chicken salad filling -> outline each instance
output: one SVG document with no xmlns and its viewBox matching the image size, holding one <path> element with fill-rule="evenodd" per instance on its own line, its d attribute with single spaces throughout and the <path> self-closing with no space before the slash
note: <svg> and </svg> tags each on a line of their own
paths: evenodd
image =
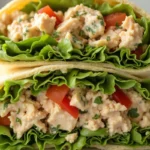
<svg viewBox="0 0 150 150">
<path fill-rule="evenodd" d="M 55 35 L 58 41 L 65 38 L 70 40 L 75 48 L 83 49 L 86 44 L 94 47 L 107 46 L 111 49 L 121 48 L 124 47 L 128 48 L 132 50 L 136 50 L 139 44 L 143 43 L 142 42 L 144 32 L 144 28 L 134 21 L 133 16 L 128 16 L 124 13 L 119 13 L 113 14 L 117 16 L 121 16 L 121 23 L 116 23 L 116 25 L 109 25 L 110 22 L 108 22 L 110 17 L 113 17 L 113 15 L 104 17 L 99 10 L 95 10 L 81 4 L 74 7 L 70 8 L 64 13 L 60 11 L 56 12 L 57 17 L 50 17 L 46 12 L 42 11 L 38 13 L 31 12 L 29 15 L 21 11 L 15 12 L 9 16 L 10 15 L 4 15 L 1 23 L 3 27 L 0 32 L 7 36 L 14 41 L 19 41 L 27 39 L 33 37 L 40 36 L 44 33 L 51 35 Z M 47 5 L 44 9 L 49 9 Z"/>
<path fill-rule="evenodd" d="M 10 121 L 10 127 L 12 128 L 18 139 L 22 137 L 25 132 L 26 132 L 34 126 L 36 126 L 38 130 L 42 131 L 44 133 L 52 133 L 50 129 L 59 127 L 59 130 L 69 131 L 70 133 L 65 139 L 71 143 L 73 143 L 78 137 L 77 133 L 71 133 L 75 128 L 84 128 L 88 129 L 92 131 L 97 131 L 98 129 L 107 128 L 110 136 L 112 136 L 115 134 L 123 134 L 131 131 L 132 127 L 132 122 L 137 123 L 141 128 L 150 127 L 150 103 L 144 100 L 141 95 L 132 89 L 121 91 L 132 101 L 127 101 L 125 97 L 120 97 L 120 101 L 119 103 L 114 95 L 103 94 L 101 91 L 95 92 L 87 88 L 81 88 L 77 87 L 69 90 L 67 86 L 63 85 L 61 87 L 55 86 L 51 86 L 47 92 L 46 91 L 39 93 L 36 97 L 32 95 L 30 89 L 25 89 L 20 97 L 19 101 L 14 104 L 0 102 L 0 117 L 8 117 Z M 60 102 L 53 100 L 56 98 L 51 93 L 54 89 L 57 89 L 57 93 L 54 93 L 62 95 L 59 92 L 60 88 L 68 91 L 66 96 L 63 100 L 62 105 Z M 56 96 L 57 98 L 60 96 Z"/>
</svg>

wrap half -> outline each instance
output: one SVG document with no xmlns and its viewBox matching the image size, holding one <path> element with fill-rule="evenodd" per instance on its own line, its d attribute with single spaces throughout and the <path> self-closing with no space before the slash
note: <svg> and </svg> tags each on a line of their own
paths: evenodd
<svg viewBox="0 0 150 150">
<path fill-rule="evenodd" d="M 149 65 L 150 57 L 149 59 L 150 50 L 149 43 L 150 17 L 145 12 L 127 1 L 111 0 L 104 1 L 64 0 L 59 1 L 51 0 L 27 0 L 23 2 L 20 0 L 14 0 L 1 9 L 0 14 L 0 30 L 2 34 L 0 37 L 0 88 L 0 149 L 10 150 L 37 149 L 41 150 L 54 148 L 57 150 L 79 150 L 91 148 L 97 148 L 103 150 L 133 150 L 145 150 L 150 148 L 150 82 L 149 75 L 150 69 Z"/>
<path fill-rule="evenodd" d="M 8 4 L 0 11 L 1 21 L 1 25 L 2 27 L 0 31 L 4 36 L 0 36 L 1 43 L 0 58 L 1 60 L 10 62 L 19 61 L 59 61 L 63 60 L 68 61 L 74 61 L 72 60 L 94 63 L 100 62 L 101 63 L 105 63 L 111 65 L 111 68 L 115 68 L 119 73 L 123 71 L 140 78 L 149 78 L 149 64 L 150 60 L 149 56 L 150 52 L 149 42 L 150 42 L 149 32 L 150 28 L 149 15 L 129 2 L 125 1 L 95 1 L 91 0 L 87 1 L 71 1 L 64 0 L 60 2 L 48 1 L 40 1 L 40 3 L 36 0 L 23 2 L 18 0 L 15 0 Z M 46 5 L 50 5 L 56 12 L 57 18 L 54 16 L 48 19 L 48 16 L 53 14 L 44 15 L 42 11 L 47 11 L 46 8 L 39 10 Z M 24 12 L 17 12 L 14 10 L 20 10 Z M 37 12 L 39 13 L 32 13 Z"/>
</svg>

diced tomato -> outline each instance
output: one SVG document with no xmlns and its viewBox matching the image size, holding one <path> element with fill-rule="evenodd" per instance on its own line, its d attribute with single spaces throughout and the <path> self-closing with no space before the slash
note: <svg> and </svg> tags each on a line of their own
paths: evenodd
<svg viewBox="0 0 150 150">
<path fill-rule="evenodd" d="M 69 87 L 65 85 L 60 86 L 54 85 L 52 85 L 52 87 L 51 85 L 47 91 L 46 96 L 51 100 L 57 103 L 57 104 L 61 104 L 62 101 L 69 91 Z"/>
<path fill-rule="evenodd" d="M 104 18 L 106 25 L 106 29 L 112 26 L 120 25 L 118 26 L 120 26 L 125 19 L 126 18 L 126 14 L 124 13 L 115 13 L 108 15 L 104 17 Z"/>
<path fill-rule="evenodd" d="M 68 97 L 66 95 L 68 94 L 69 90 L 69 88 L 65 85 L 60 86 L 54 85 L 52 85 L 47 91 L 46 95 L 48 98 L 56 103 L 63 109 L 73 116 L 74 118 L 78 118 L 79 112 L 79 110 L 75 107 L 70 105 L 70 101 Z"/>
<path fill-rule="evenodd" d="M 46 13 L 46 14 L 50 16 L 48 17 L 55 17 L 56 19 L 56 26 L 58 26 L 62 21 L 60 19 L 51 8 L 47 5 L 47 6 L 44 7 L 39 10 L 38 9 L 38 13 Z"/>
<path fill-rule="evenodd" d="M 137 59 L 140 59 L 140 57 L 143 53 L 143 51 L 142 47 L 138 47 L 136 50 L 131 52 L 133 54 L 135 54 Z"/>
<path fill-rule="evenodd" d="M 61 105 L 62 109 L 63 109 L 73 116 L 74 118 L 78 118 L 79 114 L 79 112 L 78 108 L 75 107 L 70 105 L 70 99 L 67 97 L 66 96 L 63 100 Z"/>
<path fill-rule="evenodd" d="M 118 102 L 123 105 L 127 108 L 130 108 L 131 104 L 132 106 L 132 101 L 130 99 L 121 89 L 116 86 L 116 91 L 112 94 L 112 98 L 117 102 Z"/>
<path fill-rule="evenodd" d="M 8 115 L 4 117 L 0 117 L 0 125 L 9 126 L 10 125 L 10 121 L 8 117 L 9 117 L 9 113 Z"/>
</svg>

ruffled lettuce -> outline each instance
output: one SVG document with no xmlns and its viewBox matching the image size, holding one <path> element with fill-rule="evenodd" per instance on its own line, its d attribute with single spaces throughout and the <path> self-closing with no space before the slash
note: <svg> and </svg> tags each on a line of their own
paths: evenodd
<svg viewBox="0 0 150 150">
<path fill-rule="evenodd" d="M 37 5 L 37 10 L 41 8 L 46 5 L 50 5 L 52 9 L 53 8 L 55 10 L 66 10 L 71 7 L 75 6 L 82 3 L 83 4 L 87 6 L 92 7 L 94 6 L 94 0 L 87 0 L 89 1 L 85 0 L 62 0 L 58 1 L 52 0 L 51 1 L 47 0 L 40 0 L 40 2 L 38 6 Z"/>
<path fill-rule="evenodd" d="M 65 140 L 66 135 L 67 136 L 68 132 L 63 131 L 59 130 L 55 130 L 55 133 L 50 133 L 45 134 L 39 131 L 35 128 L 30 129 L 28 132 L 26 132 L 22 138 L 17 140 L 15 136 L 12 134 L 11 129 L 8 128 L 3 126 L 0 126 L 0 141 L 1 139 L 0 145 L 0 149 L 11 150 L 24 150 L 22 149 L 30 150 L 34 150 L 36 149 L 43 150 L 46 148 L 54 147 L 57 150 L 65 150 L 66 148 L 69 150 L 81 150 L 84 148 L 95 146 L 99 146 L 112 145 L 122 145 L 126 146 L 131 149 L 142 146 L 141 149 L 144 149 L 144 146 L 150 146 L 149 140 L 150 138 L 150 131 L 149 133 L 150 128 L 140 128 L 138 125 L 134 124 L 132 129 L 131 132 L 126 133 L 122 134 L 116 134 L 112 136 L 109 136 L 107 128 L 99 129 L 96 131 L 91 131 L 88 129 L 83 128 L 79 128 L 72 132 L 77 132 L 78 134 L 78 138 L 75 142 L 75 143 L 71 144 Z"/>
<path fill-rule="evenodd" d="M 97 48 L 94 48 L 90 46 L 86 46 L 84 50 L 77 49 L 73 48 L 73 47 L 70 41 L 66 39 L 63 40 L 58 43 L 55 39 L 48 35 L 44 35 L 42 36 L 29 39 L 19 42 L 15 42 L 7 40 L 2 46 L 2 48 L 0 51 L 0 58 L 1 60 L 10 61 L 37 61 L 41 60 L 45 61 L 60 60 L 64 60 L 68 61 L 75 60 L 87 62 L 96 62 L 111 63 L 118 67 L 125 68 L 138 68 L 138 69 L 146 66 L 149 65 L 150 61 L 150 46 L 148 46 L 145 52 L 142 56 L 141 59 L 137 59 L 135 54 L 131 54 L 131 50 L 124 48 L 118 49 L 114 52 L 110 52 L 106 46 L 101 47 Z M 2 41 L 5 37 L 0 38 Z"/>
<path fill-rule="evenodd" d="M 68 72 L 62 73 L 61 71 L 57 71 L 46 73 L 40 73 L 33 76 L 29 78 L 15 81 L 7 81 L 4 83 L 4 87 L 0 90 L 0 101 L 4 101 L 4 100 L 8 99 L 13 103 L 19 100 L 19 98 L 25 86 L 29 85 L 33 95 L 37 95 L 40 92 L 47 89 L 50 85 L 61 85 L 65 84 L 71 88 L 73 88 L 77 86 L 82 87 L 86 87 L 91 89 L 95 91 L 101 91 L 104 93 L 111 95 L 115 90 L 115 85 L 119 86 L 122 89 L 128 89 L 133 88 L 141 94 L 145 99 L 149 100 L 150 98 L 150 85 L 149 87 L 150 81 L 148 80 L 143 83 L 140 83 L 134 80 L 130 79 L 124 79 L 120 77 L 115 76 L 106 72 L 96 72 L 81 70 L 75 69 L 71 69 L 73 70 L 68 70 Z"/>
<path fill-rule="evenodd" d="M 30 14 L 32 12 L 36 12 L 37 10 L 37 5 L 40 3 L 36 2 L 31 2 L 25 6 L 21 11 L 26 12 L 24 13 Z"/>
</svg>

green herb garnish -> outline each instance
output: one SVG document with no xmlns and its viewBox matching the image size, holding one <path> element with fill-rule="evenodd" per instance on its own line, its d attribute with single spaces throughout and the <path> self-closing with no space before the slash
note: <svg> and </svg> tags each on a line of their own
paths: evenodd
<svg viewBox="0 0 150 150">
<path fill-rule="evenodd" d="M 102 104 L 103 102 L 101 97 L 99 96 L 95 98 L 94 103 L 98 104 Z"/>
<path fill-rule="evenodd" d="M 103 27 L 104 25 L 104 21 L 102 20 L 100 20 L 100 23 Z"/>
<path fill-rule="evenodd" d="M 20 112 L 20 107 L 17 112 L 18 115 Z"/>
<path fill-rule="evenodd" d="M 99 20 L 103 18 L 101 16 L 97 16 L 97 20 L 98 18 Z"/>
<path fill-rule="evenodd" d="M 17 117 L 16 120 L 16 122 L 20 123 L 21 125 L 22 123 L 21 119 Z"/>
<path fill-rule="evenodd" d="M 25 27 L 25 30 L 23 34 L 25 37 L 27 35 L 27 31 L 28 33 L 29 31 L 28 27 Z"/>
<path fill-rule="evenodd" d="M 60 33 L 56 31 L 54 31 L 52 35 L 53 38 L 58 38 Z"/>
<path fill-rule="evenodd" d="M 77 11 L 73 17 L 78 17 L 79 16 L 86 15 L 88 13 L 86 11 L 82 11 L 82 12 Z"/>
<path fill-rule="evenodd" d="M 60 127 L 60 125 L 55 126 L 57 127 L 51 127 L 50 130 L 51 133 L 57 133 Z"/>
<path fill-rule="evenodd" d="M 122 28 L 117 22 L 116 25 L 116 29 L 122 29 Z"/>
<path fill-rule="evenodd" d="M 3 109 L 6 109 L 7 108 L 9 103 L 11 102 L 7 101 L 3 104 Z"/>
<path fill-rule="evenodd" d="M 110 36 L 107 36 L 107 41 L 110 41 L 111 40 Z"/>
<path fill-rule="evenodd" d="M 86 36 L 83 30 L 80 30 L 79 32 L 79 36 L 84 37 Z"/>
<path fill-rule="evenodd" d="M 95 32 L 91 27 L 87 26 L 86 25 L 86 29 L 85 27 L 86 31 L 93 33 L 92 34 L 96 33 Z"/>
<path fill-rule="evenodd" d="M 88 113 L 88 111 L 87 110 L 83 111 L 79 110 L 79 113 L 82 114 Z"/>
<path fill-rule="evenodd" d="M 100 118 L 100 115 L 96 114 L 95 115 L 92 119 L 96 119 L 95 120 Z"/>
<path fill-rule="evenodd" d="M 137 118 L 139 115 L 137 111 L 137 108 L 132 108 L 128 111 L 127 115 L 132 118 Z"/>
</svg>

